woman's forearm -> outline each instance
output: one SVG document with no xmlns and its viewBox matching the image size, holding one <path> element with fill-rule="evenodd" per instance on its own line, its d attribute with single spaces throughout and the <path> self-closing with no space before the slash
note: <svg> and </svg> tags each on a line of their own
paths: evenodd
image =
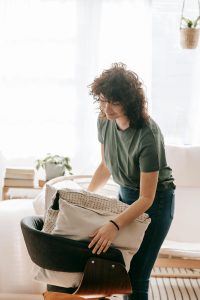
<svg viewBox="0 0 200 300">
<path fill-rule="evenodd" d="M 130 223 L 135 219 L 138 217 L 148 209 L 151 205 L 149 199 L 145 199 L 144 197 L 141 197 L 133 203 L 123 212 L 117 217 L 114 219 L 113 220 L 117 223 L 120 228 L 122 228 L 129 224 Z"/>
<path fill-rule="evenodd" d="M 96 192 L 96 191 L 104 186 L 108 180 L 110 176 L 110 173 L 108 169 L 104 163 L 102 162 L 96 170 L 89 185 L 87 190 L 91 192 Z"/>
<path fill-rule="evenodd" d="M 150 208 L 153 203 L 155 196 L 158 179 L 158 171 L 154 171 L 156 172 L 149 172 L 147 173 L 141 172 L 140 177 L 140 195 L 138 200 L 137 200 L 133 203 L 123 212 L 116 218 L 114 219 L 120 228 L 121 228 L 127 225 L 139 216 Z"/>
</svg>

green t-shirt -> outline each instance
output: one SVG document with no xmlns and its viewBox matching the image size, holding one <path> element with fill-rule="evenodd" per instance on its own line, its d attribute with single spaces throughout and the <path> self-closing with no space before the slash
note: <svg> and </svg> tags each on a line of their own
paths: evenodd
<svg viewBox="0 0 200 300">
<path fill-rule="evenodd" d="M 171 187 L 175 187 L 171 168 L 167 164 L 165 154 L 164 141 L 163 136 L 157 124 L 151 118 L 143 128 L 137 129 L 130 127 L 125 130 L 119 130 L 115 120 L 111 121 L 106 119 L 98 119 L 98 138 L 100 143 L 104 144 L 104 155 L 106 164 L 115 182 L 124 187 L 127 187 L 138 190 L 140 186 L 140 172 L 148 172 L 159 171 L 159 174 L 157 190 L 163 190 Z"/>
</svg>

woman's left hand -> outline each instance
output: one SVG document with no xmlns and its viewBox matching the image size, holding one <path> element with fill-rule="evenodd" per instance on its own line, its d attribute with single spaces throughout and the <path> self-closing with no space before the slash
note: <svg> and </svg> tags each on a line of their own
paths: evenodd
<svg viewBox="0 0 200 300">
<path fill-rule="evenodd" d="M 88 247 L 88 248 L 92 248 L 94 245 L 94 249 L 92 251 L 93 254 L 98 253 L 96 254 L 100 254 L 103 250 L 103 252 L 106 252 L 110 246 L 117 235 L 118 231 L 112 223 L 107 223 L 90 235 L 90 237 L 94 237 L 93 238 Z"/>
</svg>

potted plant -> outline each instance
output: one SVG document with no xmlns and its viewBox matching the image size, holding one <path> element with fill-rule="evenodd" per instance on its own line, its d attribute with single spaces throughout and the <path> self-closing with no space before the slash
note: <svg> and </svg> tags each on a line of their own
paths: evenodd
<svg viewBox="0 0 200 300">
<path fill-rule="evenodd" d="M 38 171 L 40 167 L 44 169 L 45 171 L 46 177 L 46 181 L 47 181 L 56 177 L 63 176 L 63 174 L 64 176 L 66 169 L 71 176 L 72 174 L 71 172 L 72 168 L 70 164 L 70 159 L 67 157 L 56 155 L 47 154 L 47 155 L 45 158 L 36 160 L 36 168 Z"/>
<path fill-rule="evenodd" d="M 200 16 L 199 16 L 194 20 L 192 20 L 183 16 L 182 16 L 181 20 L 180 35 L 180 40 L 182 48 L 187 49 L 194 49 L 197 47 L 199 38 L 199 33 L 200 29 L 199 28 L 200 20 Z"/>
</svg>

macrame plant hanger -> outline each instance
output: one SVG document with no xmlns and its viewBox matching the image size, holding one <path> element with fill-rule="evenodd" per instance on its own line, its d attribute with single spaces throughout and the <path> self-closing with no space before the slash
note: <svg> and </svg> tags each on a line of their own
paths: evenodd
<svg viewBox="0 0 200 300">
<path fill-rule="evenodd" d="M 182 48 L 185 49 L 195 49 L 198 45 L 200 30 L 199 26 L 198 28 L 198 23 L 200 23 L 200 0 L 197 0 L 198 4 L 198 11 L 199 13 L 197 18 L 195 19 L 197 20 L 191 20 L 183 16 L 185 5 L 186 0 L 183 0 L 181 15 L 180 22 L 180 43 Z M 183 20 L 185 23 L 186 27 L 182 27 Z"/>
</svg>

